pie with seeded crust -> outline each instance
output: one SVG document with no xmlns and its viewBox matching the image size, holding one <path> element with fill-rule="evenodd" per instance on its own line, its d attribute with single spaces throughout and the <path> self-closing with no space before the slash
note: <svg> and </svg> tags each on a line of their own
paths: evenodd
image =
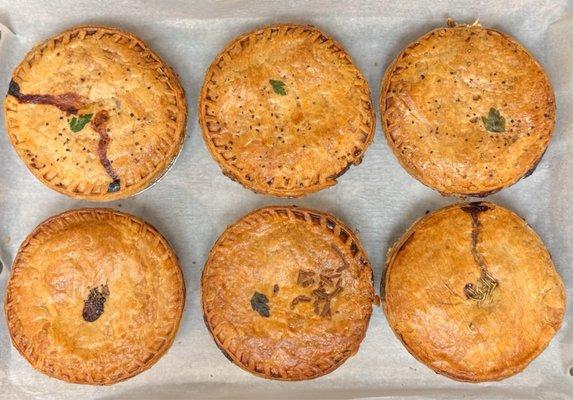
<svg viewBox="0 0 573 400">
<path fill-rule="evenodd" d="M 177 258 L 167 241 L 152 227 L 141 219 L 109 209 L 75 209 L 53 217 L 40 224 L 24 241 L 17 254 L 8 284 L 5 305 L 6 318 L 13 344 L 35 369 L 52 377 L 74 383 L 108 385 L 127 379 L 151 367 L 170 347 L 178 329 L 185 301 L 185 286 Z"/>
<path fill-rule="evenodd" d="M 6 126 L 9 137 L 19 156 L 34 175 L 47 186 L 71 197 L 96 201 L 107 201 L 128 197 L 146 188 L 159 179 L 174 161 L 182 146 L 186 120 L 186 105 L 183 91 L 176 75 L 146 44 L 132 34 L 113 28 L 98 26 L 83 26 L 70 29 L 41 43 L 30 51 L 20 65 L 14 70 L 4 105 Z"/>
<path fill-rule="evenodd" d="M 334 185 L 337 179 L 353 164 L 359 164 L 374 135 L 375 122 L 368 83 L 341 46 L 315 27 L 284 24 L 259 29 L 235 39 L 215 59 L 206 74 L 200 98 L 199 111 L 200 124 L 207 147 L 226 175 L 255 192 L 285 197 L 298 197 Z"/>
<path fill-rule="evenodd" d="M 504 33 L 477 25 L 457 25 L 449 20 L 449 27 L 436 29 L 406 47 L 388 68 L 383 79 L 380 100 L 382 126 L 389 144 L 402 166 L 413 176 L 424 184 L 446 195 L 483 197 L 515 183 L 532 173 L 547 148 L 553 130 L 556 114 L 555 100 L 549 79 L 543 68 L 528 51 L 515 40 Z"/>
<path fill-rule="evenodd" d="M 201 280 L 203 310 L 205 321 L 217 345 L 231 361 L 247 371 L 262 377 L 281 380 L 302 380 L 315 378 L 333 371 L 357 351 L 367 329 L 374 299 L 371 268 L 366 254 L 352 231 L 341 222 L 329 214 L 303 208 L 274 206 L 254 211 L 229 227 L 219 238 L 210 252 Z"/>
<path fill-rule="evenodd" d="M 504 379 L 521 371 L 545 349 L 561 325 L 565 308 L 565 293 L 563 284 L 541 239 L 523 219 L 507 209 L 487 202 L 456 204 L 439 210 L 417 221 L 388 252 L 385 285 L 384 309 L 389 323 L 395 333 L 412 355 L 438 373 L 459 381 L 478 382 Z"/>
</svg>

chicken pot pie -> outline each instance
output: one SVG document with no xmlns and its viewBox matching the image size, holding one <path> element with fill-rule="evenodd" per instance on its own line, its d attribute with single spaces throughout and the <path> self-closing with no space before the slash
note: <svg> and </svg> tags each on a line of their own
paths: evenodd
<svg viewBox="0 0 573 400">
<path fill-rule="evenodd" d="M 52 217 L 38 226 L 24 241 L 17 254 L 8 284 L 5 305 L 6 318 L 13 344 L 35 369 L 52 377 L 70 382 L 97 385 L 109 385 L 136 375 L 152 366 L 171 346 L 179 326 L 185 299 L 184 282 L 177 258 L 167 241 L 152 227 L 141 219 L 109 209 L 77 209 Z"/>
<path fill-rule="evenodd" d="M 278 25 L 259 29 L 235 39 L 218 55 L 208 70 L 200 97 L 199 114 L 200 123 L 207 147 L 225 175 L 256 192 L 285 197 L 298 197 L 331 186 L 350 166 L 359 164 L 374 135 L 375 122 L 368 83 L 341 46 L 314 26 Z"/>
<path fill-rule="evenodd" d="M 374 298 L 371 267 L 366 254 L 352 231 L 341 222 L 329 214 L 301 208 L 275 206 L 254 211 L 229 227 L 220 237 L 212 249 L 204 269 L 201 283 L 203 312 L 206 324 L 218 346 L 231 361 L 247 371 L 262 377 L 283 380 L 301 380 L 315 378 L 333 371 L 357 351 L 368 326 Z"/>
<path fill-rule="evenodd" d="M 383 79 L 380 102 L 383 129 L 389 144 L 402 166 L 419 181 L 445 195 L 482 197 L 513 184 L 532 173 L 548 145 L 555 121 L 556 109 L 554 96 L 549 79 L 543 68 L 528 51 L 515 40 L 504 33 L 477 25 L 456 25 L 450 21 L 449 27 L 436 29 L 406 47 L 388 68 Z"/>
<path fill-rule="evenodd" d="M 524 220 L 505 208 L 487 202 L 455 204 L 428 215 L 416 222 L 388 252 L 384 308 L 389 324 L 411 354 L 436 372 L 457 380 L 473 382 L 499 380 L 520 372 L 544 350 L 562 323 L 565 306 L 564 286 L 541 239 Z"/>
<path fill-rule="evenodd" d="M 183 91 L 174 72 L 138 38 L 129 33 L 113 28 L 98 26 L 83 26 L 73 28 L 43 42 L 29 52 L 22 63 L 14 70 L 4 105 L 6 129 L 13 146 L 30 171 L 47 186 L 71 197 L 96 201 L 107 201 L 134 195 L 159 179 L 175 159 L 183 143 L 186 117 L 186 105 Z"/>
</svg>

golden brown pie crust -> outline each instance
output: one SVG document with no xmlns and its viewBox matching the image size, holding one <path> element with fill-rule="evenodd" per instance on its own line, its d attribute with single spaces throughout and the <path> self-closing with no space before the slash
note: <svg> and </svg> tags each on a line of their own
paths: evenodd
<svg viewBox="0 0 573 400">
<path fill-rule="evenodd" d="M 185 285 L 176 255 L 166 240 L 151 226 L 139 218 L 109 209 L 86 208 L 68 211 L 44 221 L 23 242 L 15 259 L 7 289 L 5 308 L 7 323 L 13 344 L 35 369 L 52 377 L 70 382 L 97 385 L 109 385 L 132 377 L 152 366 L 170 347 L 178 329 L 185 301 Z M 98 307 L 93 298 L 105 297 L 103 307 Z"/>
<path fill-rule="evenodd" d="M 368 326 L 374 298 L 371 268 L 366 254 L 352 231 L 341 222 L 329 214 L 303 208 L 275 206 L 254 211 L 229 227 L 218 239 L 211 251 L 202 276 L 202 304 L 205 321 L 217 345 L 230 360 L 242 368 L 261 377 L 283 380 L 299 380 L 316 378 L 334 370 L 357 351 Z"/>
<path fill-rule="evenodd" d="M 336 184 L 336 179 L 353 164 L 359 164 L 374 135 L 375 121 L 368 83 L 339 44 L 316 28 L 311 26 L 285 24 L 262 28 L 236 38 L 218 55 L 207 71 L 200 98 L 199 117 L 205 141 L 210 152 L 227 176 L 256 192 L 285 197 L 298 197 Z M 275 92 L 271 80 L 284 83 L 285 95 Z"/>
<path fill-rule="evenodd" d="M 564 286 L 541 239 L 524 220 L 505 208 L 487 202 L 455 204 L 432 213 L 417 221 L 388 252 L 385 285 L 384 309 L 389 323 L 395 333 L 412 355 L 438 373 L 460 381 L 477 382 L 503 379 L 521 371 L 544 350 L 561 325 L 565 308 Z"/>
<path fill-rule="evenodd" d="M 543 68 L 528 51 L 515 40 L 504 33 L 474 25 L 452 25 L 447 28 L 435 29 L 406 47 L 387 69 L 382 83 L 380 101 L 382 124 L 388 142 L 402 166 L 419 181 L 445 195 L 468 196 L 485 196 L 513 184 L 532 173 L 549 143 L 555 120 L 555 101 L 550 82 Z M 481 117 L 488 116 L 491 108 L 497 109 L 505 120 L 505 132 L 488 131 Z"/>
<path fill-rule="evenodd" d="M 10 139 L 18 154 L 31 172 L 47 186 L 71 197 L 99 201 L 107 201 L 131 196 L 144 189 L 159 179 L 175 159 L 183 143 L 186 118 L 186 105 L 183 91 L 176 75 L 164 62 L 139 39 L 133 35 L 115 28 L 99 26 L 82 26 L 70 29 L 41 43 L 29 52 L 22 63 L 14 70 L 9 92 L 4 103 L 6 128 Z M 69 120 L 92 113 L 92 118 L 80 132 L 72 132 Z"/>
</svg>

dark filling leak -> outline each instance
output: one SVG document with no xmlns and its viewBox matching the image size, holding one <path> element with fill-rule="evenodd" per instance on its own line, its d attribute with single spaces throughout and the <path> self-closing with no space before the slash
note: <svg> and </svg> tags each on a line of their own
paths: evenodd
<svg viewBox="0 0 573 400">
<path fill-rule="evenodd" d="M 104 305 L 106 300 L 110 293 L 107 285 L 101 285 L 100 288 L 96 287 L 91 289 L 87 299 L 84 303 L 84 306 L 82 314 L 83 318 L 86 322 L 94 322 L 103 314 L 104 310 Z"/>
<path fill-rule="evenodd" d="M 9 86 L 8 95 L 12 95 L 17 99 L 19 103 L 26 103 L 37 104 L 52 105 L 63 111 L 68 115 L 77 113 L 78 109 L 84 105 L 84 100 L 82 96 L 71 92 L 64 93 L 59 95 L 41 94 L 25 94 L 21 93 L 19 84 L 13 80 L 11 80 Z"/>
<path fill-rule="evenodd" d="M 63 111 L 68 115 L 77 113 L 79 109 L 85 105 L 85 101 L 83 97 L 77 94 L 70 92 L 59 95 L 39 94 L 25 94 L 21 93 L 19 84 L 11 79 L 9 86 L 8 95 L 14 96 L 20 103 L 26 103 L 52 105 Z M 108 193 L 117 192 L 121 189 L 120 179 L 107 157 L 107 148 L 110 142 L 110 138 L 106 131 L 105 124 L 109 118 L 109 114 L 105 109 L 97 113 L 91 123 L 92 128 L 100 135 L 100 140 L 98 144 L 98 154 L 100 161 L 106 172 L 113 180 L 108 187 Z"/>
<path fill-rule="evenodd" d="M 497 280 L 491 276 L 486 262 L 484 258 L 477 249 L 477 245 L 479 240 L 479 231 L 480 229 L 479 214 L 490 209 L 488 206 L 479 202 L 471 203 L 461 208 L 465 212 L 469 213 L 472 219 L 471 248 L 472 255 L 476 263 L 480 269 L 480 275 L 476 284 L 468 283 L 464 286 L 464 293 L 468 299 L 475 300 L 480 304 L 491 301 L 493 292 L 498 285 Z"/>
<path fill-rule="evenodd" d="M 107 157 L 107 148 L 111 139 L 107 133 L 106 124 L 109 118 L 109 113 L 105 110 L 100 110 L 95 116 L 91 122 L 92 129 L 98 133 L 100 137 L 100 140 L 98 144 L 98 154 L 100 161 L 106 172 L 113 180 L 108 187 L 108 193 L 120 191 L 120 179 L 117 173 L 114 169 L 110 161 Z"/>
</svg>

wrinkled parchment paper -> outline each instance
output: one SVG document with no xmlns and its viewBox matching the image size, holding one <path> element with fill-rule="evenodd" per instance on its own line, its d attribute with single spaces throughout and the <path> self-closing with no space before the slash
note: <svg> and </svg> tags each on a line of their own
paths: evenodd
<svg viewBox="0 0 573 400">
<path fill-rule="evenodd" d="M 104 388 L 67 384 L 35 372 L 11 345 L 4 318 L 0 318 L 0 399 L 98 399 L 246 398 L 299 399 L 414 398 L 563 399 L 573 397 L 573 330 L 571 318 L 573 291 L 573 153 L 573 2 L 564 0 L 400 1 L 315 1 L 268 0 L 263 2 L 240 0 L 212 1 L 78 1 L 0 0 L 0 21 L 3 25 L 0 52 L 0 93 L 6 93 L 11 71 L 35 43 L 75 24 L 99 23 L 118 26 L 135 33 L 157 51 L 180 74 L 190 108 L 185 147 L 171 171 L 155 186 L 133 198 L 106 204 L 110 207 L 135 214 L 149 221 L 167 237 L 179 255 L 187 286 L 186 306 L 181 326 L 173 347 L 153 368 L 125 382 Z M 369 149 L 361 166 L 350 168 L 336 186 L 303 199 L 287 200 L 254 194 L 223 176 L 203 144 L 196 116 L 198 94 L 206 68 L 224 45 L 238 34 L 268 23 L 295 22 L 315 24 L 342 43 L 370 82 L 378 115 L 378 91 L 383 70 L 402 47 L 434 27 L 444 25 L 446 16 L 468 24 L 479 18 L 481 24 L 508 32 L 529 48 L 548 70 L 557 96 L 558 121 L 550 147 L 533 176 L 489 198 L 522 214 L 543 238 L 566 284 L 570 298 L 565 324 L 547 349 L 523 373 L 501 382 L 478 384 L 458 383 L 437 375 L 415 360 L 392 334 L 381 310 L 375 308 L 367 335 L 358 353 L 332 374 L 312 381 L 294 383 L 269 381 L 255 377 L 228 362 L 215 345 L 202 321 L 198 280 L 209 249 L 226 226 L 255 208 L 272 204 L 295 204 L 332 212 L 356 230 L 372 262 L 378 291 L 386 250 L 417 217 L 456 200 L 443 197 L 414 180 L 397 164 L 378 126 L 374 143 Z M 2 127 L 0 134 L 0 258 L 4 266 L 0 274 L 0 296 L 4 296 L 10 265 L 20 243 L 36 225 L 51 215 L 73 208 L 100 205 L 67 198 L 45 187 L 30 174 L 14 152 Z"/>
</svg>

